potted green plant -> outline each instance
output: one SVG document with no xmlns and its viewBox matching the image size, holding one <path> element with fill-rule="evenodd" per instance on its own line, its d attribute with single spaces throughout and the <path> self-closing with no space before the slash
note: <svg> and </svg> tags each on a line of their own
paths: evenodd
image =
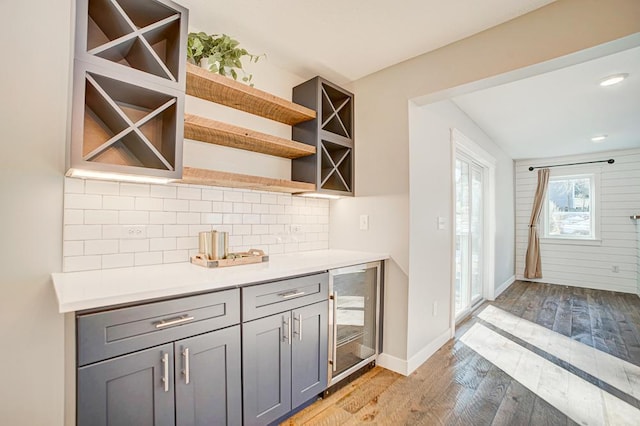
<svg viewBox="0 0 640 426">
<path fill-rule="evenodd" d="M 238 47 L 240 42 L 225 34 L 219 35 L 215 34 L 211 35 L 202 32 L 188 34 L 187 53 L 188 61 L 196 65 L 198 65 L 212 72 L 225 76 L 230 76 L 235 80 L 239 79 L 237 70 L 241 70 L 243 74 L 242 81 L 252 86 L 252 74 L 247 74 L 243 68 L 241 59 L 246 56 L 249 58 L 249 62 L 257 63 L 260 58 L 266 55 L 256 55 L 249 53 L 246 49 Z"/>
</svg>

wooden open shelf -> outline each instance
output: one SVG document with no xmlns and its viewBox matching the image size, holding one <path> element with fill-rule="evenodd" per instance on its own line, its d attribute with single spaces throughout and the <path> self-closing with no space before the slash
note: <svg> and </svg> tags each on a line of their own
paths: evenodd
<svg viewBox="0 0 640 426">
<path fill-rule="evenodd" d="M 316 114 L 314 110 L 305 107 L 231 79 L 208 71 L 189 63 L 187 63 L 187 72 L 186 93 L 193 96 L 237 109 L 286 124 L 293 125 L 316 118 Z"/>
<path fill-rule="evenodd" d="M 218 171 L 188 167 L 183 167 L 183 178 L 175 182 L 182 183 L 215 186 L 231 187 L 249 189 L 288 193 L 297 193 L 315 191 L 315 185 L 308 183 L 262 177 Z"/>
<path fill-rule="evenodd" d="M 191 114 L 185 114 L 185 130 L 184 137 L 190 139 L 250 151 L 286 158 L 293 159 L 315 154 L 317 149 L 313 146 L 259 132 Z"/>
</svg>

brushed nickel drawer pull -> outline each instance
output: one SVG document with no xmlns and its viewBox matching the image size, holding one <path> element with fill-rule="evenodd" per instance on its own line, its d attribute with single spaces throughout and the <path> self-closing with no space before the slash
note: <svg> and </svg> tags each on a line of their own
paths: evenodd
<svg viewBox="0 0 640 426">
<path fill-rule="evenodd" d="M 155 323 L 155 329 L 159 329 L 179 324 L 187 322 L 194 320 L 193 316 L 184 315 L 179 317 L 158 321 L 160 322 Z"/>
<path fill-rule="evenodd" d="M 306 293 L 303 291 L 298 292 L 297 290 L 293 290 L 295 291 L 285 293 L 281 293 L 278 295 L 286 299 L 294 297 L 302 296 Z"/>
</svg>

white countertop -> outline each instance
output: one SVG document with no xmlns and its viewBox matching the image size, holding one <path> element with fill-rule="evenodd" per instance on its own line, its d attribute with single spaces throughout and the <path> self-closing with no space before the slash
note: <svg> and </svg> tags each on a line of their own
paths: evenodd
<svg viewBox="0 0 640 426">
<path fill-rule="evenodd" d="M 158 298 L 231 288 L 258 282 L 266 281 L 381 260 L 389 258 L 386 254 L 339 250 L 321 250 L 269 256 L 269 262 L 257 264 L 209 269 L 188 263 L 181 263 L 125 268 L 51 274 L 58 300 L 60 313 L 91 309 Z"/>
</svg>

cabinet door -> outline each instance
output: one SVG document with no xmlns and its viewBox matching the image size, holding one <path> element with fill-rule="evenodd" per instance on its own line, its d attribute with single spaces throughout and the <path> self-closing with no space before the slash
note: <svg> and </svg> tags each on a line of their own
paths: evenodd
<svg viewBox="0 0 640 426">
<path fill-rule="evenodd" d="M 292 315 L 293 324 L 292 353 L 292 409 L 297 407 L 325 390 L 327 386 L 328 376 L 328 301 L 293 310 Z"/>
<path fill-rule="evenodd" d="M 197 425 L 241 425 L 242 421 L 240 342 L 240 325 L 175 342 L 176 412 L 176 422 L 178 426 Z"/>
<path fill-rule="evenodd" d="M 77 425 L 82 426 L 127 426 L 134 425 L 147 426 L 174 425 L 173 348 L 172 343 L 160 346 L 79 368 L 78 369 Z"/>
<path fill-rule="evenodd" d="M 243 385 L 244 425 L 263 425 L 271 422 L 290 411 L 291 407 L 291 313 L 287 312 L 248 322 L 243 324 Z"/>
</svg>

